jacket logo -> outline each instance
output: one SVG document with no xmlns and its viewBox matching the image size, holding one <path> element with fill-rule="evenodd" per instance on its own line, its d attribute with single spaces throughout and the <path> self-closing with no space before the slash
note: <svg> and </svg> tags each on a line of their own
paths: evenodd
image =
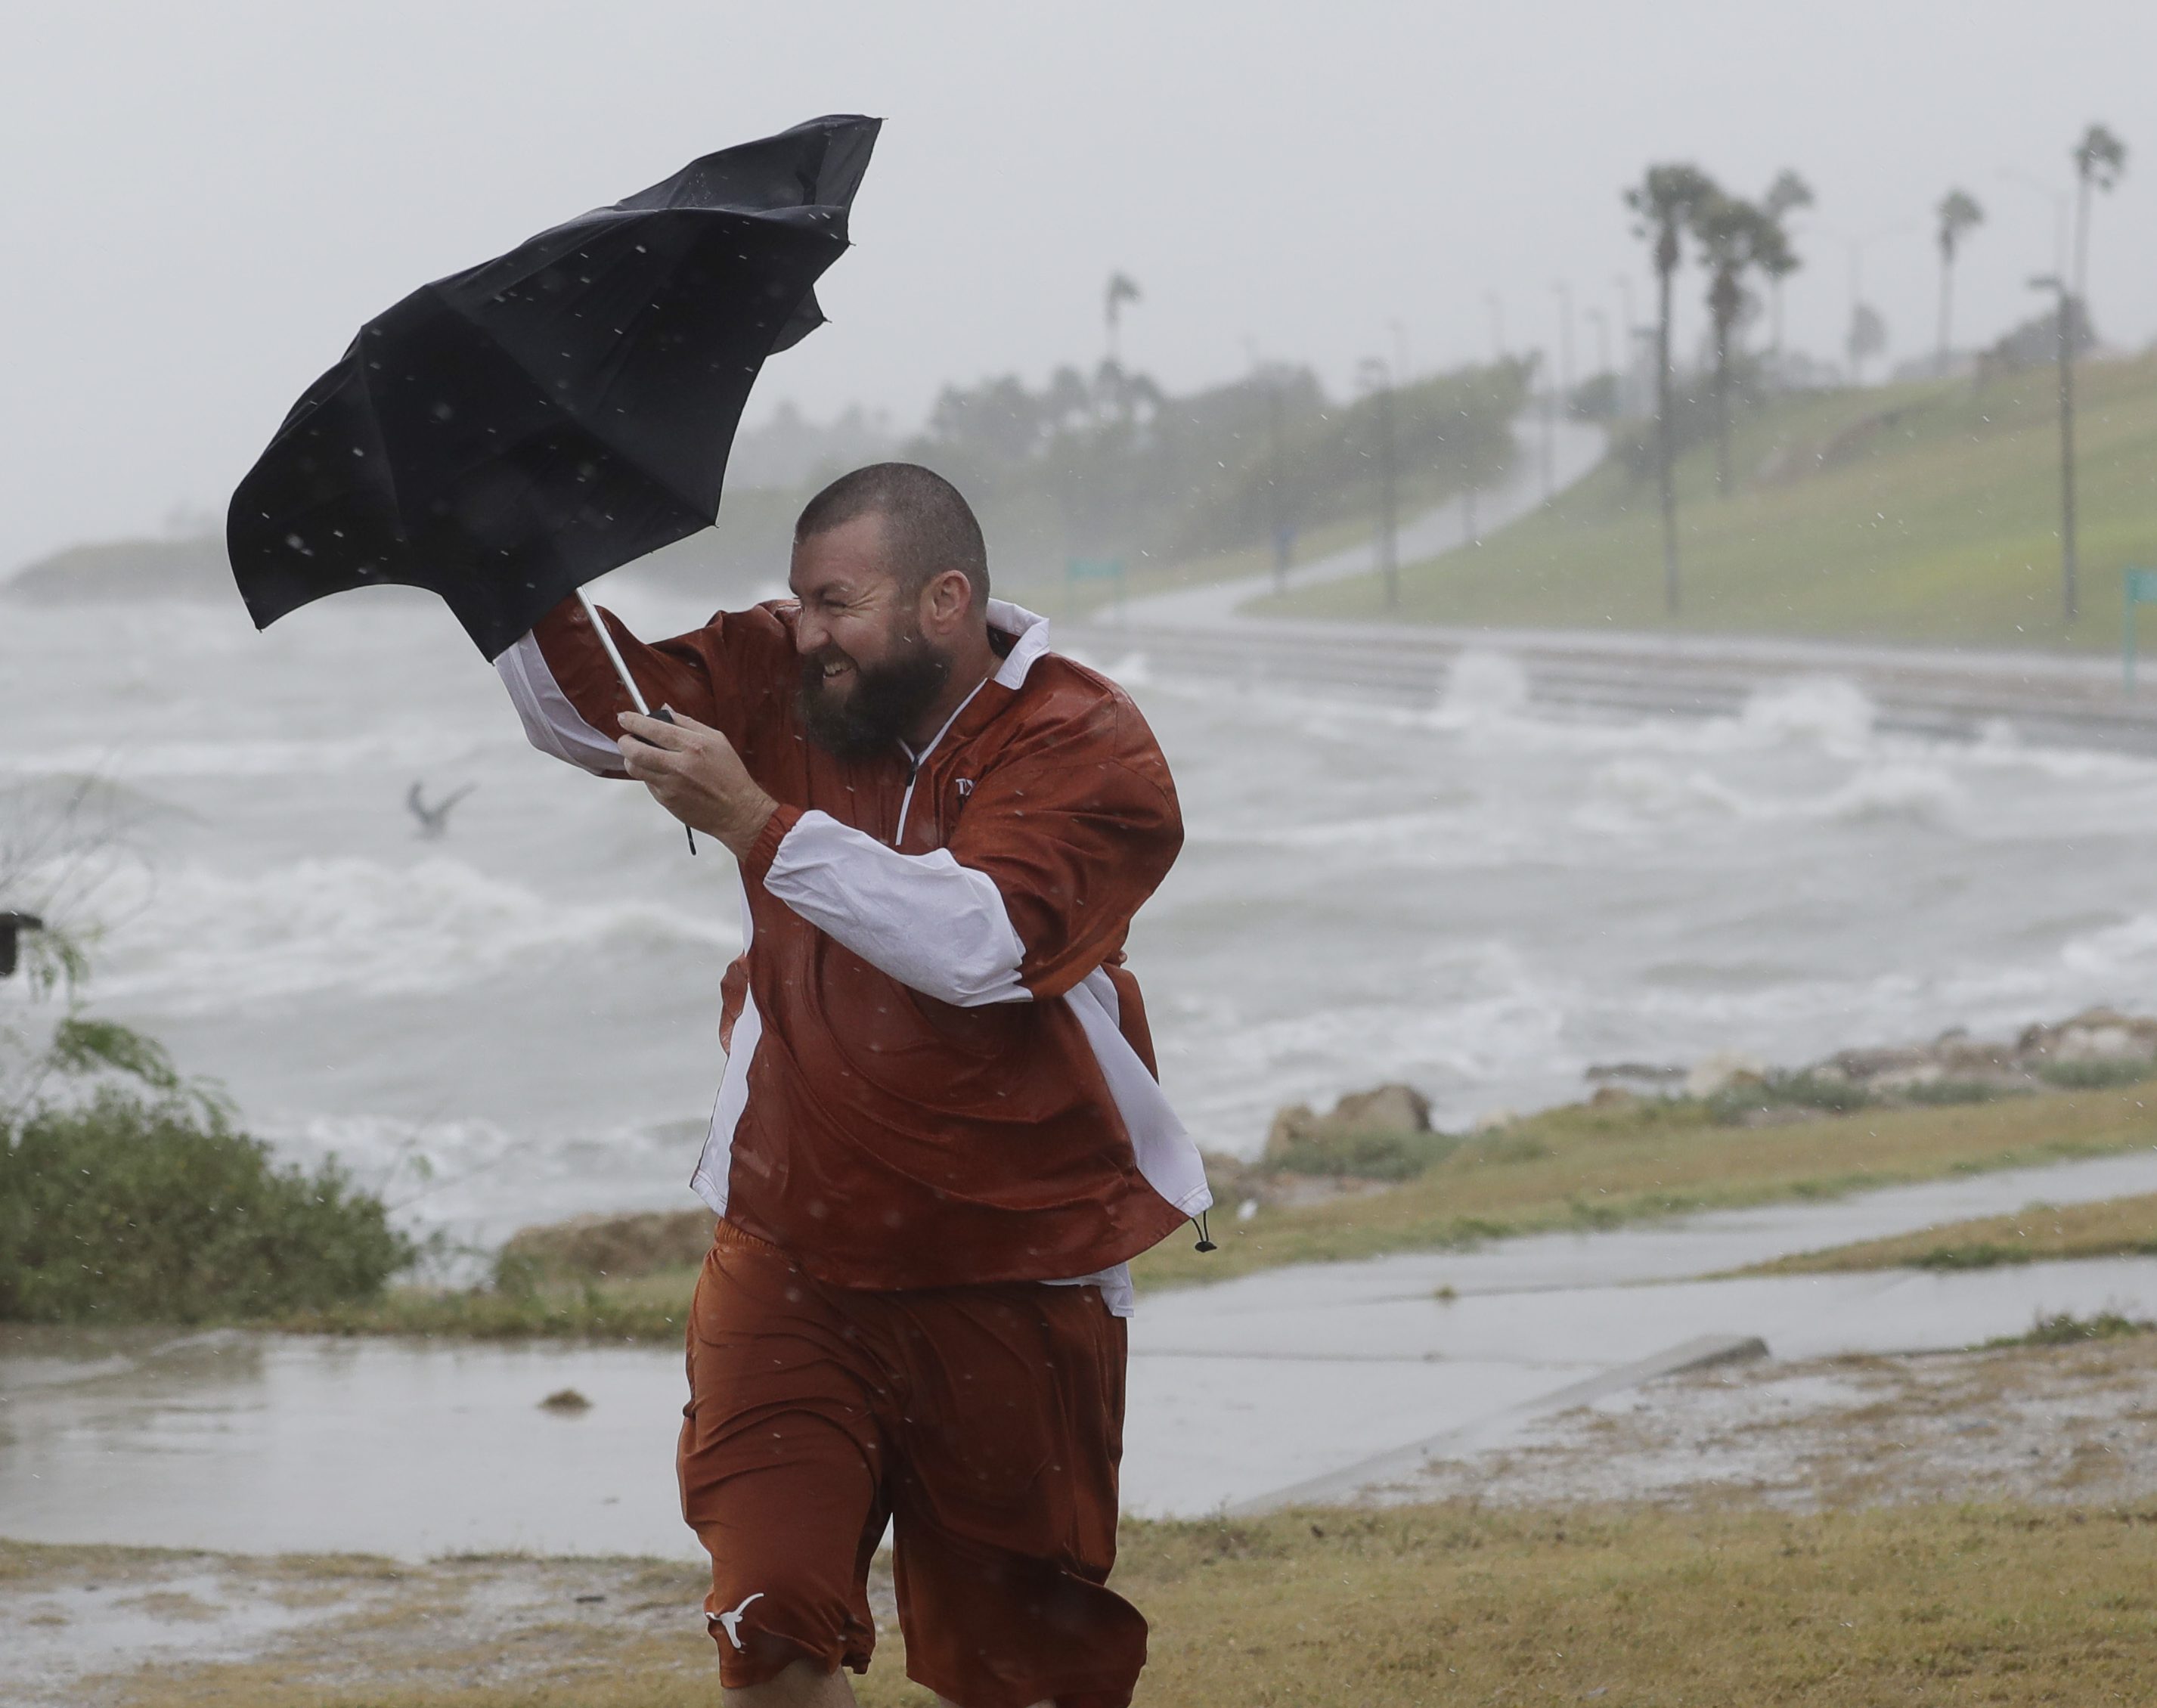
<svg viewBox="0 0 2157 1708">
<path fill-rule="evenodd" d="M 974 779 L 965 778 L 957 779 L 955 785 L 957 792 L 961 798 L 970 796 L 974 786 Z"/>
<path fill-rule="evenodd" d="M 708 1621 L 719 1624 L 723 1629 L 726 1636 L 738 1651 L 746 1649 L 739 1633 L 739 1627 L 747 1608 L 756 1600 L 763 1597 L 764 1592 L 759 1592 L 750 1595 L 730 1612 L 707 1614 Z"/>
</svg>

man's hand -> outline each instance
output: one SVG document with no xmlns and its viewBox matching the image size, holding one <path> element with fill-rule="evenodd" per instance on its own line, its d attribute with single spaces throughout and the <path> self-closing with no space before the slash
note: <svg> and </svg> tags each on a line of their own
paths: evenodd
<svg viewBox="0 0 2157 1708">
<path fill-rule="evenodd" d="M 677 713 L 671 723 L 625 711 L 618 720 L 627 733 L 619 742 L 628 775 L 642 783 L 664 808 L 690 827 L 717 838 L 739 858 L 744 858 L 778 806 L 752 779 L 724 735 Z"/>
</svg>

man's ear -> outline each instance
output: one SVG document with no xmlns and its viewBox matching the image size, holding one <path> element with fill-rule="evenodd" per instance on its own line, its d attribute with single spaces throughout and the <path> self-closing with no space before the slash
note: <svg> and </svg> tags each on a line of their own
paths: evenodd
<svg viewBox="0 0 2157 1708">
<path fill-rule="evenodd" d="M 922 589 L 921 612 L 924 630 L 943 636 L 956 632 L 969 619 L 972 598 L 972 584 L 962 571 L 952 568 L 932 577 Z"/>
</svg>

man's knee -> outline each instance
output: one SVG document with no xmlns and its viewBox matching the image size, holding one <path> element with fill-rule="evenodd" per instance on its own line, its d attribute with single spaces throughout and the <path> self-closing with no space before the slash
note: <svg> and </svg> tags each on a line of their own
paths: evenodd
<svg viewBox="0 0 2157 1708">
<path fill-rule="evenodd" d="M 722 1684 L 729 1689 L 759 1687 L 805 1668 L 821 1676 L 867 1665 L 876 1636 L 865 1605 L 857 1605 L 850 1583 L 826 1561 L 766 1556 L 754 1561 L 715 1553 L 714 1587 L 705 1601 L 708 1628 L 719 1654 Z M 852 1702 L 841 1677 L 838 1695 L 802 1695 L 801 1702 Z M 797 1698 L 782 1693 L 770 1700 L 790 1704 Z"/>
<path fill-rule="evenodd" d="M 764 1683 L 754 1685 L 723 1687 L 722 1700 L 724 1708 L 854 1708 L 855 1698 L 844 1673 L 803 1659 L 792 1662 Z"/>
</svg>

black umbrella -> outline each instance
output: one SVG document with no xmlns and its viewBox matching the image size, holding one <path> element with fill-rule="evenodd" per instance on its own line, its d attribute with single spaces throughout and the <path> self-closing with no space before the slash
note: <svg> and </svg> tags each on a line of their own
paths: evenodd
<svg viewBox="0 0 2157 1708">
<path fill-rule="evenodd" d="M 240 590 L 258 628 L 326 594 L 387 581 L 436 591 L 489 659 L 503 651 L 559 600 L 603 573 L 713 523 L 731 442 L 761 362 L 822 323 L 812 285 L 847 246 L 847 219 L 880 121 L 844 116 L 820 118 L 776 136 L 702 157 L 660 184 L 535 236 L 504 257 L 425 286 L 364 326 L 341 361 L 305 393 L 234 495 L 228 515 L 227 548 Z"/>
</svg>

